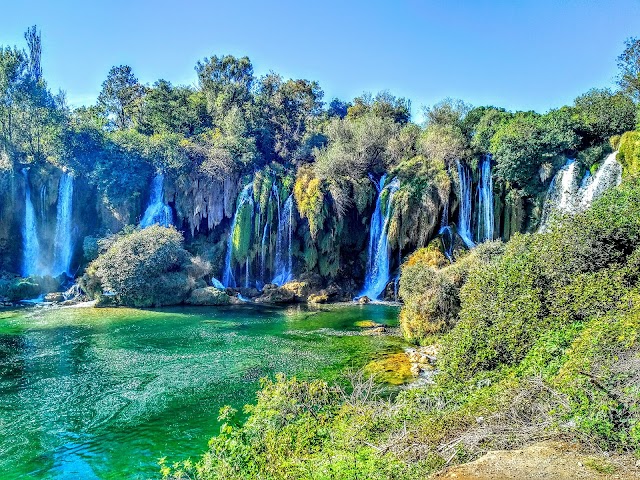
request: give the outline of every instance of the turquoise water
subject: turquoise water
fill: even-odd
[[[396,323],[397,308],[379,305],[308,309],[304,307],[276,308],[247,306],[220,308],[178,308],[158,310],[102,309],[33,309],[0,311],[0,478],[108,479],[115,478],[152,478],[158,476],[157,458],[166,456],[170,462],[200,455],[206,448],[208,439],[218,431],[217,415],[220,407],[227,404],[237,408],[253,401],[261,377],[280,372],[300,376],[335,380],[345,368],[359,368],[381,351],[397,351],[402,347],[398,338],[361,336],[353,323],[364,319],[389,324]]]

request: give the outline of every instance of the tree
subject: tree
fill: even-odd
[[[195,69],[198,75],[201,90],[205,93],[209,110],[215,122],[234,106],[244,109],[251,100],[251,90],[254,80],[252,63],[248,57],[237,58],[230,55],[222,57],[214,56],[197,63]]]
[[[588,146],[608,141],[612,135],[619,135],[629,130],[633,130],[635,125],[636,107],[630,97],[620,92],[613,92],[608,89],[593,89],[575,99],[574,111],[579,124],[579,132],[583,138],[583,145]]]
[[[271,73],[260,79],[256,100],[261,130],[262,146],[274,152],[278,159],[286,161],[294,160],[298,153],[306,133],[312,126],[313,120],[322,113],[322,99],[324,94],[317,82],[300,79],[283,81],[281,76]],[[269,152],[265,151],[265,156],[270,157]]]
[[[37,82],[41,80],[42,76],[41,59],[41,36],[34,25],[27,30],[24,35],[29,49],[29,72],[33,80]]]
[[[533,112],[517,112],[510,121],[501,123],[491,141],[490,153],[494,155],[497,161],[496,174],[505,181],[512,183],[529,194],[536,194],[541,187],[539,172],[540,167],[543,163],[552,162],[566,153],[574,151],[578,144],[579,140],[575,132],[576,124],[572,121],[570,109],[565,108],[552,111],[544,115],[540,115]]]
[[[618,58],[618,65],[620,72],[618,79],[618,83],[622,89],[628,93],[634,98],[636,102],[640,101],[640,38],[630,38],[625,41],[626,48]]]
[[[209,126],[205,116],[206,104],[204,97],[188,87],[175,87],[169,82],[165,80],[158,80],[146,93],[142,101],[140,118],[137,127],[140,131],[147,134],[170,133],[179,133],[185,136],[191,136],[202,132],[205,127]]]
[[[141,100],[145,92],[145,88],[140,84],[129,66],[122,65],[112,67],[109,72],[107,78],[102,85],[102,89],[98,97],[98,104],[106,110],[109,115],[113,116],[113,120],[116,128],[123,129],[129,128],[132,124],[139,111]]]

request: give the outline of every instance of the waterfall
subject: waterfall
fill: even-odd
[[[152,225],[158,224],[165,227],[168,227],[173,224],[173,213],[171,207],[164,202],[164,174],[157,174],[153,179],[151,187],[151,192],[149,202],[142,219],[140,225],[142,228],[146,228]]]
[[[612,152],[605,160],[592,177],[588,172],[580,181],[580,171],[579,164],[572,159],[568,159],[566,163],[556,174],[552,180],[545,198],[539,231],[543,232],[547,230],[550,221],[555,213],[561,213],[570,214],[582,211],[588,208],[594,200],[598,198],[608,189],[621,183],[622,177],[622,167],[616,160],[617,152]]]
[[[40,250],[40,246],[37,234],[37,222],[35,210],[31,198],[31,192],[28,175],[28,171],[25,167],[22,171],[25,182],[25,219],[22,232],[23,236],[23,251],[22,274],[25,277],[39,273]]]
[[[386,186],[384,186],[386,175],[383,175],[378,186],[378,195],[374,212],[371,221],[365,284],[360,296],[366,296],[372,299],[377,299],[384,290],[389,280],[389,271],[390,267],[389,263],[388,226],[391,216],[393,196],[400,186],[399,180],[395,178]]]
[[[279,210],[277,238],[276,241],[276,255],[274,268],[275,276],[272,282],[280,286],[292,280],[293,272],[292,239],[293,235],[293,195],[289,195],[281,211]]]
[[[491,155],[485,155],[480,166],[480,179],[477,187],[478,203],[478,233],[477,237],[478,243],[494,240],[494,211],[493,184],[491,174]]]
[[[453,261],[453,248],[454,246],[453,233],[452,229],[449,225],[449,204],[448,199],[444,203],[439,234],[445,256],[451,261]]]
[[[614,186],[620,185],[622,178],[622,166],[616,161],[617,151],[609,155],[593,176],[586,177],[581,187],[582,195],[581,194],[580,208],[585,209],[589,207],[595,199],[599,198],[605,191]]]
[[[74,178],[70,173],[65,173],[61,176],[58,190],[57,213],[56,226],[54,242],[54,259],[52,273],[57,275],[58,274],[64,273],[68,276],[72,276],[70,269],[73,253],[73,233],[72,214],[74,183]]]
[[[236,288],[236,284],[232,266],[233,260],[233,239],[238,219],[238,215],[242,207],[246,204],[253,206],[253,184],[251,183],[243,188],[239,195],[227,242],[227,249],[225,259],[225,265],[223,273],[222,284],[226,287]]]
[[[457,170],[459,181],[459,199],[460,203],[459,207],[458,224],[458,233],[461,238],[467,247],[471,248],[475,247],[475,243],[472,239],[471,228],[471,177],[468,167],[458,160],[457,163]]]

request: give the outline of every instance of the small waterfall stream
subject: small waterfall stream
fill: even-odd
[[[23,241],[23,249],[22,274],[24,277],[39,274],[40,254],[40,246],[37,233],[37,222],[36,213],[31,198],[31,191],[28,174],[26,167],[22,172],[25,182],[25,218],[22,231]]]
[[[454,246],[453,233],[452,229],[449,225],[449,203],[448,199],[444,203],[439,233],[444,253],[448,260],[452,262],[453,260],[453,250]]]
[[[164,174],[157,174],[153,179],[151,187],[151,192],[149,202],[139,226],[146,228],[152,225],[158,224],[165,227],[168,227],[173,224],[173,213],[171,207],[164,202]]]
[[[478,243],[494,240],[494,210],[493,187],[491,172],[491,155],[485,155],[480,166],[480,178],[477,187],[478,208],[477,239]]]
[[[236,288],[236,283],[233,268],[234,233],[236,229],[238,219],[238,215],[241,209],[245,204],[249,204],[253,208],[254,204],[253,195],[253,183],[250,183],[243,188],[238,197],[236,208],[232,222],[227,242],[227,248],[225,258],[225,264],[223,273],[222,284],[226,287]],[[246,275],[245,284],[248,280],[248,262],[246,265]]]
[[[52,273],[56,275],[64,273],[68,276],[72,276],[70,269],[73,253],[74,242],[73,235],[73,202],[74,180],[72,175],[66,172],[61,176],[58,190],[57,211],[56,228],[54,240],[54,257]]]
[[[372,299],[377,299],[383,292],[390,278],[390,266],[388,236],[388,226],[391,216],[393,196],[400,186],[399,180],[395,178],[385,187],[386,175],[382,175],[378,187],[378,195],[374,212],[371,220],[365,285],[359,296],[366,296]]]
[[[293,195],[290,195],[285,202],[281,211],[279,207],[278,227],[276,243],[276,251],[274,269],[275,275],[272,282],[280,286],[292,280],[293,274],[293,257],[292,253],[293,227]]]
[[[619,185],[622,180],[622,166],[616,161],[617,152],[612,152],[605,160],[592,177],[588,172],[581,180],[579,164],[572,159],[568,159],[566,164],[558,171],[552,180],[545,199],[539,231],[543,232],[547,230],[551,219],[555,213],[566,213],[570,214],[582,211],[586,209],[609,188]]]
[[[471,176],[468,167],[458,160],[457,163],[457,170],[459,182],[459,201],[460,201],[458,217],[458,233],[461,238],[467,247],[471,248],[475,247],[475,243],[472,239],[471,228],[471,214],[472,210],[471,199]]]

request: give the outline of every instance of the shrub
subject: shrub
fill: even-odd
[[[179,304],[185,299],[194,282],[190,280],[185,270],[189,263],[189,254],[183,247],[183,236],[173,228],[167,228],[156,225],[118,238],[106,251],[90,264],[82,281],[82,287],[89,293],[99,298],[105,290],[115,294],[117,302],[123,305],[138,307],[146,307]]]
[[[640,131],[631,131],[623,134],[619,141],[619,153],[616,159],[623,165],[623,171],[625,175],[636,175],[640,173]]]
[[[456,323],[460,307],[460,289],[467,280],[469,272],[479,264],[489,263],[494,257],[502,253],[503,248],[501,242],[491,242],[481,246],[452,265],[449,265],[443,254],[433,246],[418,250],[410,256],[402,267],[399,294],[405,303],[400,313],[400,323],[403,334],[410,341],[419,342],[429,335],[447,331]]]

